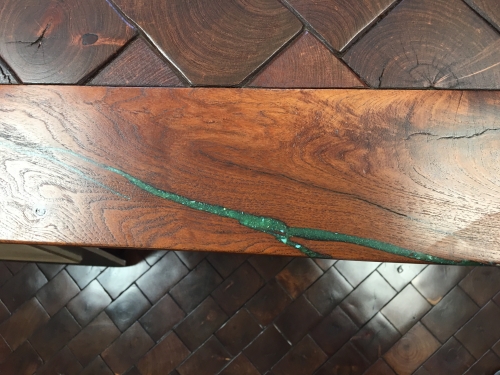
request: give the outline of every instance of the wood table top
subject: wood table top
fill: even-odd
[[[221,251],[376,260],[401,260],[446,263],[465,262],[500,263],[498,207],[500,203],[498,153],[500,138],[500,92],[488,91],[309,90],[122,88],[57,86],[0,86],[0,182],[0,242],[59,244],[92,246]]]

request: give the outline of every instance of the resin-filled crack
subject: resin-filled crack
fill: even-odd
[[[332,258],[328,255],[319,253],[297,242],[296,239],[302,239],[318,241],[349,243],[358,245],[392,254],[430,263],[454,265],[481,265],[481,263],[466,260],[458,261],[446,259],[400,247],[389,243],[367,238],[313,228],[289,227],[285,222],[271,217],[261,216],[221,206],[194,200],[184,196],[157,188],[120,169],[100,163],[82,155],[66,149],[50,147],[37,147],[33,149],[4,141],[0,144],[26,155],[42,157],[79,174],[82,178],[86,174],[77,168],[66,163],[53,155],[57,153],[65,153],[122,177],[138,188],[160,198],[177,203],[192,209],[205,212],[219,216],[236,220],[245,227],[273,236],[280,242],[295,249],[312,258]],[[131,199],[96,180],[87,176],[86,179],[108,190],[124,199]]]

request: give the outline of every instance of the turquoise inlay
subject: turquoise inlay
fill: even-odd
[[[185,206],[193,209],[237,220],[240,224],[251,229],[272,235],[279,241],[313,258],[332,258],[327,255],[318,253],[297,242],[293,241],[292,238],[299,238],[318,241],[327,241],[349,243],[355,244],[401,256],[432,263],[452,265],[481,265],[481,263],[470,261],[454,261],[410,250],[391,244],[372,239],[365,238],[313,228],[289,227],[282,221],[269,217],[260,216],[227,208],[222,206],[196,201],[177,194],[159,189],[119,169],[95,161],[72,151],[64,149],[49,147],[37,147],[38,152],[27,150],[17,145],[13,146],[0,142],[9,147],[28,155],[43,157],[82,175],[89,180],[124,198],[129,199],[128,197],[87,176],[80,170],[40,151],[41,150],[66,153],[123,177],[137,187],[153,195]]]

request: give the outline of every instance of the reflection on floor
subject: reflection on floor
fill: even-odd
[[[493,267],[453,267],[343,261],[189,252],[142,252],[135,255],[138,264],[124,269],[0,262],[0,375],[45,374],[127,374],[131,375],[174,374],[186,375],[221,374],[284,374],[492,374],[500,368],[500,269]]]

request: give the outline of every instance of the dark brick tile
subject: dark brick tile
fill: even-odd
[[[212,334],[226,321],[228,317],[224,312],[210,296],[205,300],[174,329],[177,334],[190,350],[193,351],[206,340]]]
[[[496,354],[491,351],[488,351],[473,365],[469,369],[464,375],[491,375],[495,373],[500,370],[500,358]]]
[[[12,352],[9,346],[4,339],[0,336],[0,363],[4,362],[5,360],[11,353]]]
[[[153,375],[159,375],[168,374],[173,370],[189,356],[190,352],[174,332],[172,332],[167,336],[151,350],[138,362],[137,367],[142,374]]]
[[[83,369],[81,365],[67,347],[65,347],[54,356],[37,371],[37,375],[52,375],[56,374],[73,375],[78,375]]]
[[[492,348],[493,351],[499,356],[500,356],[500,339]]]
[[[38,301],[34,297],[22,306],[8,319],[0,325],[0,333],[11,348],[12,350],[16,350],[28,337],[40,327],[46,323],[50,318]]]
[[[353,288],[337,270],[333,267],[327,271],[307,290],[305,294],[308,299],[316,308],[321,314],[325,315],[330,311],[343,299],[351,292]]]
[[[41,263],[40,263],[37,263],[38,267],[46,277],[49,281],[50,280],[56,276],[65,266],[64,264]]]
[[[221,371],[219,375],[260,375],[260,373],[253,365],[243,354],[241,354],[233,360],[223,371]]]
[[[452,266],[428,265],[418,276],[413,279],[412,284],[431,304],[435,305],[458,283],[472,270],[472,267]]]
[[[140,254],[141,254],[144,259],[148,264],[148,265],[152,266],[168,253],[168,251],[161,250],[155,251],[149,251],[141,250]]]
[[[136,281],[138,286],[152,303],[156,302],[176,284],[180,280],[186,275],[189,271],[173,252],[170,252],[158,262],[148,271]]]
[[[97,279],[106,291],[111,297],[113,299],[117,298],[122,292],[126,290],[150,268],[146,261],[142,260],[131,266],[123,267],[109,267],[99,275]],[[164,270],[167,275],[169,271]]]
[[[312,337],[318,344],[328,355],[332,355],[338,351],[359,329],[356,325],[345,313],[340,307],[336,307],[330,314],[323,318],[323,320],[312,330],[310,334]]]
[[[351,341],[358,350],[372,363],[374,362],[386,352],[401,336],[400,334],[380,312],[375,317],[370,320],[356,335],[351,338]]]
[[[272,279],[245,305],[251,313],[261,325],[266,326],[272,322],[286,307],[292,300],[279,284],[277,283],[276,279]]]
[[[105,350],[101,355],[101,356],[113,372],[118,373],[124,373],[146,353],[150,349],[154,346],[154,343],[138,322],[136,322]]]
[[[347,374],[352,375],[361,375],[368,368],[370,364],[364,356],[356,350],[350,342],[345,345],[322,366],[316,374],[317,375]]]
[[[380,264],[380,262],[353,261],[352,261],[342,260],[336,262],[335,267],[345,278],[353,287],[357,286],[373,272]]]
[[[331,267],[337,262],[337,260],[329,259],[314,259],[314,262],[324,271],[328,270]]]
[[[106,308],[105,311],[119,329],[123,332],[128,328],[152,306],[149,301],[135,285],[133,285]]]
[[[385,361],[381,358],[380,358],[363,374],[366,375],[396,375],[396,374]]]
[[[34,263],[27,265],[4,284],[0,291],[0,299],[11,312],[13,312],[26,301],[32,297],[41,287],[47,283],[47,279]]]
[[[381,263],[377,270],[389,283],[395,290],[399,292],[419,274],[427,266],[422,264],[415,264],[387,263]]]
[[[277,280],[289,294],[292,298],[296,298],[322,275],[323,271],[316,265],[313,260],[306,258],[294,258],[276,277]]]
[[[398,329],[400,333],[404,334],[415,324],[419,321],[422,316],[429,311],[432,307],[425,298],[422,297],[411,284],[407,286],[381,310],[382,314]]]
[[[191,311],[202,301],[223,281],[220,276],[206,260],[204,260],[171,290],[170,294],[183,310],[187,312]]]
[[[288,340],[294,344],[298,342],[321,318],[321,316],[317,311],[305,297],[306,296],[301,296],[290,304],[283,313],[275,322],[276,326]]]
[[[10,279],[13,275],[6,265],[5,262],[0,262],[0,286],[1,286]]]
[[[67,307],[68,309],[82,327],[87,325],[91,321],[110,304],[112,300],[102,287],[97,280],[94,280],[72,300],[68,303]]]
[[[326,361],[328,357],[314,341],[309,336],[305,336],[299,343],[290,350],[276,366],[274,366],[272,372],[276,375],[291,375],[295,374],[299,375],[306,374],[312,374],[317,369]]]
[[[207,257],[209,253],[208,252],[190,251],[175,251],[175,253],[186,266],[191,270],[195,268],[201,261]]]
[[[246,356],[261,373],[264,373],[268,370],[284,356],[289,351],[290,345],[273,325],[264,330],[262,334],[255,339],[243,352]]]
[[[80,326],[66,308],[64,308],[55,315],[45,325],[41,327],[33,334],[29,340],[32,345],[44,361],[47,361],[74,337],[80,330]]]
[[[11,375],[31,375],[42,365],[43,361],[38,355],[27,340],[24,344],[19,347],[8,357],[6,361],[0,363],[0,374]]]
[[[120,332],[105,312],[102,312],[71,341],[68,346],[82,365],[86,366],[94,358],[107,348],[116,338],[120,336]]]
[[[225,347],[231,355],[235,356],[257,336],[261,332],[261,328],[251,315],[246,309],[241,309],[229,319],[229,321],[217,331],[216,335],[219,340]]]
[[[0,324],[2,323],[9,318],[11,314],[10,313],[6,306],[0,300]]]
[[[180,375],[210,375],[215,374],[230,361],[230,355],[213,335],[209,340],[208,340],[181,365],[177,369]]]
[[[260,255],[253,255],[247,260],[259,273],[266,282],[268,281],[278,274],[293,258],[291,257],[278,256]]]
[[[485,305],[496,293],[500,291],[500,268],[496,267],[476,267],[459,283],[460,287],[480,306]]]
[[[239,309],[244,304],[262,287],[263,283],[262,279],[252,266],[248,263],[244,263],[241,267],[237,269],[234,273],[225,280],[212,292],[212,296],[225,312],[230,315]]]
[[[477,360],[500,339],[500,308],[494,303],[490,301],[469,321],[454,335]]]
[[[396,295],[396,293],[388,283],[382,278],[378,272],[373,272],[370,276],[363,281],[351,294],[344,299],[340,305],[343,309],[359,327],[372,318],[382,307]]]
[[[11,272],[12,274],[16,274],[22,270],[28,263],[26,262],[10,261],[6,261],[5,264]]]
[[[424,365],[424,368],[432,374],[463,374],[475,361],[473,357],[468,352],[454,337],[452,337],[428,359]]]
[[[411,374],[425,362],[440,346],[440,344],[424,326],[419,322],[412,327],[384,356],[385,361],[394,369],[396,373],[401,375],[406,374]]]
[[[66,270],[69,274],[72,277],[79,287],[81,289],[85,288],[88,284],[96,278],[106,269],[105,267],[95,266],[67,265]]]
[[[227,278],[232,272],[242,265],[249,256],[246,254],[222,253],[212,253],[206,258],[214,268],[223,278]]]
[[[160,338],[182,320],[186,314],[183,311],[167,293],[166,295],[155,304],[139,321],[148,334],[156,341],[160,340]]]
[[[68,275],[66,271],[62,271],[38,291],[36,295],[37,298],[49,315],[54,315],[63,307],[75,296],[81,291],[72,278]]]
[[[476,313],[479,309],[475,303],[458,287],[456,287],[449,293],[420,320],[434,335],[439,340],[443,343],[447,341],[456,331]]]
[[[105,363],[100,356],[98,356],[79,374],[82,375],[113,375],[113,373]]]

